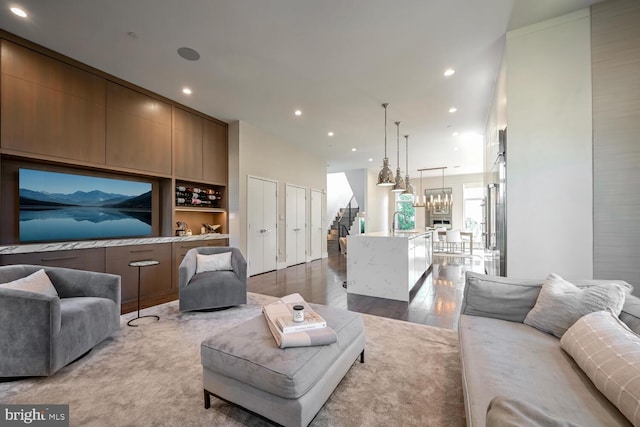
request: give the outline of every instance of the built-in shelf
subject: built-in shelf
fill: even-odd
[[[218,213],[222,213],[226,212],[226,209],[220,208],[207,208],[187,207],[176,207],[175,210],[177,212],[203,212]]]

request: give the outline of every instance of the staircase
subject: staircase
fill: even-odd
[[[333,222],[328,232],[327,239],[327,250],[328,254],[336,254],[340,253],[339,240],[340,237],[346,237],[349,233],[349,231],[355,220],[359,211],[359,207],[353,208],[348,207],[340,209]]]

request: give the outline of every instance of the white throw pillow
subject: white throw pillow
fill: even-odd
[[[13,289],[37,293],[54,297],[58,297],[58,294],[55,288],[51,282],[44,269],[41,269],[30,275],[11,282],[0,284],[0,287],[4,288]]]
[[[232,251],[208,255],[196,254],[197,265],[196,266],[196,274],[208,271],[233,270],[231,263],[231,259]]]
[[[554,335],[559,338],[579,319],[586,314],[611,308],[615,314],[619,315],[625,300],[626,293],[632,291],[629,287],[615,283],[608,283],[580,288],[563,279],[559,275],[552,273],[545,280],[539,294],[535,305],[525,318],[523,323]]]
[[[561,346],[572,357],[593,383],[628,419],[635,426],[640,426],[640,337],[630,330],[611,310],[591,313],[578,320],[563,336],[561,340]]]

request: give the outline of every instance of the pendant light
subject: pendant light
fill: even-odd
[[[381,104],[385,111],[385,138],[384,136],[385,144],[385,155],[383,159],[383,166],[380,172],[379,171],[377,186],[390,186],[394,185],[394,178],[393,173],[389,167],[388,163],[387,150],[387,111],[388,103]]]
[[[397,129],[397,169],[395,179],[395,183],[391,191],[394,192],[405,192],[405,185],[404,181],[401,176],[401,172],[399,164],[399,130],[401,122],[395,122]]]
[[[403,193],[403,194],[410,195],[415,198],[415,194],[414,189],[410,182],[409,172],[408,165],[408,145],[409,135],[404,135],[406,143],[406,162],[405,169],[406,167],[405,185],[405,189]]]

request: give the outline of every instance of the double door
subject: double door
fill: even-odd
[[[247,257],[249,275],[253,275],[276,270],[277,264],[277,182],[260,178],[248,177],[248,213],[247,236]]]
[[[286,259],[287,265],[293,265],[306,262],[306,188],[292,185],[286,185],[286,199],[285,203],[286,211]]]

